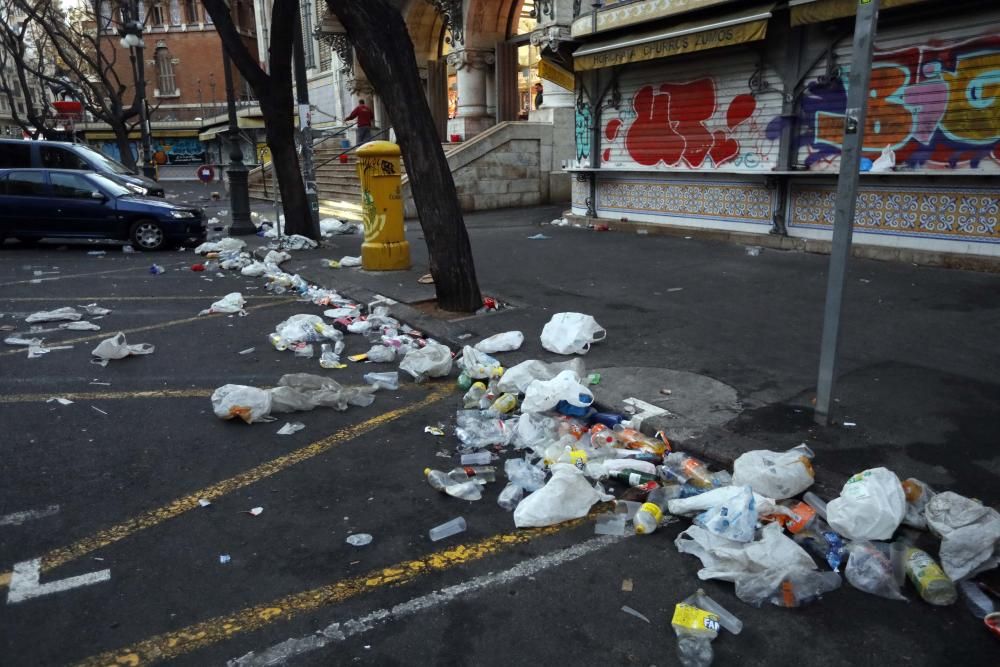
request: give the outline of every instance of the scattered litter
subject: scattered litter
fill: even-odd
[[[440,426],[425,426],[424,432],[436,436],[441,437],[445,436],[445,430]],[[463,462],[464,465],[464,459]]]
[[[339,268],[348,268],[361,266],[362,261],[360,256],[343,256],[339,261]]]
[[[103,256],[107,253],[106,252],[105,250],[96,250],[94,251],[89,251],[88,250],[87,255],[92,256]]]
[[[108,413],[95,406],[92,405],[91,408],[99,413],[103,415],[108,415]]]
[[[524,341],[524,336],[522,332],[518,331],[510,331],[493,335],[481,341],[474,346],[474,349],[487,354],[493,354],[499,352],[513,351],[519,349]]]
[[[34,338],[25,338],[18,336],[9,336],[4,339],[4,343],[8,345],[15,346],[37,347],[42,345],[43,341],[42,339]]]
[[[829,524],[837,533],[852,540],[878,540],[890,538],[899,526],[906,513],[906,502],[904,490],[897,476],[886,468],[880,467],[863,471],[853,476],[845,483],[840,496],[828,503],[827,510]]]
[[[748,256],[759,256],[763,248],[760,246],[747,246],[745,251]]]
[[[95,380],[88,383],[88,384],[92,385],[107,386],[111,386],[111,382],[107,382],[97,381]]]
[[[59,397],[55,397],[47,399],[46,403],[56,402],[64,406],[70,405],[74,403],[73,401],[65,398]]]
[[[219,556],[219,563],[222,564],[226,564],[230,562],[232,557],[228,554],[222,554],[220,555]]]
[[[421,284],[434,284],[434,279],[431,273],[427,273],[418,278],[417,282]]]
[[[622,611],[639,619],[650,625],[651,622],[646,616],[634,609],[626,605],[621,606],[621,611]],[[631,591],[631,586],[627,590],[628,590]],[[631,584],[631,580],[627,580]],[[623,586],[623,590],[626,590],[624,586]]]
[[[360,533],[358,534],[353,534],[348,536],[345,541],[349,544],[356,547],[364,546],[370,544],[373,539],[372,535],[365,533]]]
[[[102,341],[92,350],[92,354],[95,358],[92,362],[106,367],[109,360],[116,359],[122,359],[131,355],[146,355],[151,354],[155,351],[155,347],[151,344],[145,343],[129,345],[124,334],[121,331],[114,336]]]
[[[305,428],[304,424],[300,422],[287,422],[282,428],[277,431],[277,435],[291,435]]]
[[[535,235],[527,237],[530,240],[548,240],[552,237],[540,233]]]
[[[283,413],[312,410],[318,407],[331,407],[340,411],[346,410],[349,405],[366,407],[374,401],[374,387],[345,387],[330,378],[303,373],[285,374],[279,380],[276,387],[267,390],[243,385],[227,384],[215,390],[211,398],[214,413],[221,419],[239,418],[248,423],[272,421],[271,413]]]
[[[541,335],[541,344],[547,350],[560,354],[587,354],[592,343],[605,340],[607,332],[595,320],[592,316],[573,312],[554,314],[549,322],[544,326]]]
[[[75,322],[71,322],[60,324],[58,328],[62,329],[80,331],[92,331],[101,330],[100,326],[91,322],[83,321],[77,321]]]
[[[433,528],[429,529],[429,537],[431,541],[437,541],[464,532],[467,528],[466,520],[462,517],[458,517]]]
[[[264,511],[264,507],[258,506],[244,512],[253,516],[258,516]]]
[[[440,377],[448,375],[451,371],[452,365],[452,356],[449,348],[432,340],[428,340],[427,345],[423,348],[409,351],[404,357],[399,366],[399,370],[407,372],[419,383],[430,377]]]
[[[157,275],[161,274],[165,272],[165,268],[158,264],[154,264],[150,266],[149,271],[150,274]]]
[[[669,288],[665,291],[670,292],[676,292],[681,291],[685,288],[679,287],[672,287],[674,288]]]
[[[633,592],[633,579],[623,579],[621,586],[621,591],[626,592]]]
[[[197,500],[200,507],[207,507],[211,505],[212,504],[209,500],[202,498]]]
[[[847,421],[843,422],[843,427],[856,427],[857,424],[854,422],[848,422]]]
[[[51,311],[42,311],[31,314],[25,318],[25,322],[30,323],[62,321],[76,321],[82,319],[82,314],[70,307],[64,307]]]
[[[132,254],[135,252],[134,248],[130,245],[127,244],[122,246],[122,252],[126,254]]]
[[[245,349],[238,352],[239,355],[248,355],[254,352],[256,348],[255,347],[252,347]]]
[[[600,535],[604,535],[625,536],[627,516],[623,514],[613,513],[605,513],[597,516],[595,523],[595,534]]]
[[[222,313],[230,314],[233,313],[245,313],[244,308],[246,301],[240,292],[232,292],[212,304],[210,308],[200,311],[199,315]]]

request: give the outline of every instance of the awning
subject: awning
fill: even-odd
[[[775,3],[769,3],[757,7],[696,22],[688,22],[651,32],[623,36],[615,39],[585,45],[574,52],[574,69],[579,72],[624,64],[651,60],[761,40],[766,36],[767,23]]]
[[[204,142],[213,140],[218,135],[222,133],[228,132],[228,125],[213,128],[199,133],[198,137],[200,141]]]
[[[575,38],[634,25],[694,11],[725,3],[732,0],[641,0],[637,2],[625,0],[605,0],[602,7],[596,13],[584,11],[571,25],[571,36]]]
[[[567,90],[574,90],[575,84],[575,78],[573,73],[561,66],[544,59],[538,62],[538,76],[559,86]]]
[[[846,17],[855,16],[857,0],[791,0],[789,4],[791,25],[797,26],[822,22]],[[881,0],[880,11],[924,2],[927,0]]]

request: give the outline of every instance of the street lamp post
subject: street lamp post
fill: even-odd
[[[250,219],[250,207],[248,185],[248,170],[243,160],[243,154],[240,145],[239,132],[230,60],[223,45],[222,59],[227,102],[228,122],[227,138],[230,145],[229,164],[227,171],[229,182],[232,223],[229,230],[230,236],[253,235],[257,231]]]
[[[132,0],[129,6],[129,19],[120,28],[122,46],[129,49],[129,56],[133,71],[136,87],[136,97],[139,103],[140,125],[140,133],[142,145],[140,160],[143,175],[154,180],[156,176],[156,169],[152,161],[152,152],[148,111],[146,100],[145,65],[143,57],[144,46],[142,25],[139,21],[138,6],[137,0]]]

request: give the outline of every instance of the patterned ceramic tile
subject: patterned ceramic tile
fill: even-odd
[[[1000,190],[974,189],[970,188],[866,187],[859,192],[855,224],[855,230],[874,233],[985,242],[1000,242]],[[833,226],[836,191],[834,186],[797,185],[792,187],[789,226],[827,228]]]
[[[598,185],[598,207],[602,210],[659,214],[668,217],[713,219],[771,225],[774,194],[759,183],[739,183],[708,181],[651,181],[629,180],[601,180]]]

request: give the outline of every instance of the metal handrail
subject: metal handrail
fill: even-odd
[[[315,166],[316,170],[335,160],[339,160],[339,158],[357,149],[357,148],[363,144],[357,144],[352,146],[338,154]],[[385,128],[370,137],[369,141],[373,140],[389,132],[389,128]]]

